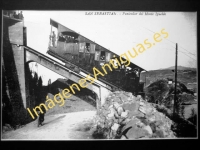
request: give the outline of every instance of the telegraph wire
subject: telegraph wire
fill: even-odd
[[[185,53],[181,51],[178,52],[180,52],[194,60],[196,61],[198,60],[196,60]]]
[[[190,52],[184,48],[180,46],[180,47],[186,51],[190,54],[196,56],[196,55]]]
[[[190,52],[181,46],[179,46],[180,48],[188,52],[188,54],[195,56],[196,56],[196,55]],[[143,28],[153,33],[157,33],[147,28],[142,26]],[[176,44],[176,43],[168,39],[164,39],[174,44]],[[174,46],[174,48],[175,48],[175,47]],[[180,50],[179,49],[179,51],[180,51]],[[189,57],[189,56],[188,55],[188,57]],[[193,59],[193,58],[192,57],[192,59]]]

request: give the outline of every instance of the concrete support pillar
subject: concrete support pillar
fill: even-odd
[[[25,81],[25,69],[24,54],[24,50],[23,46],[19,46],[19,47],[16,45],[12,45],[12,48],[14,57],[15,65],[16,65],[17,77],[19,82],[20,92],[24,106],[25,109],[27,107],[26,100],[26,96]]]
[[[12,123],[10,123],[14,126],[18,124],[24,124],[26,121],[26,109],[25,111],[26,105],[26,101],[25,80],[25,72],[24,68],[25,60],[23,44],[23,24],[21,21],[14,19],[4,17],[3,20],[3,58],[5,70],[5,74],[7,79],[7,83],[10,96],[10,99],[12,107],[12,112],[10,112],[12,115]]]

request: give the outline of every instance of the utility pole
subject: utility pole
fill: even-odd
[[[177,85],[177,58],[178,60],[177,56],[178,50],[178,46],[176,42],[176,49],[175,62],[175,85],[174,98],[174,104],[173,115],[175,115],[175,112],[177,111],[175,111],[177,103],[177,100],[176,102],[177,98],[177,92],[176,94]]]

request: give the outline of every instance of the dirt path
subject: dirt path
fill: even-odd
[[[62,114],[58,114],[45,116],[44,126],[37,127],[37,120],[34,121],[21,128],[14,131],[5,132],[2,136],[2,140],[6,139],[7,140],[23,140],[52,140],[60,140],[81,139],[93,139],[92,136],[92,132],[93,128],[91,128],[93,124],[95,115],[96,115],[96,111],[82,111],[78,112],[75,112]]]

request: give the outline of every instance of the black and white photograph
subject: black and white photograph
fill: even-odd
[[[33,140],[139,140],[174,139],[198,139],[198,134],[197,115],[198,117],[197,62],[197,12],[193,11],[137,11],[131,10],[125,11],[81,10],[2,10],[2,27],[1,68],[2,72],[1,83],[1,141],[22,140],[22,141]]]

